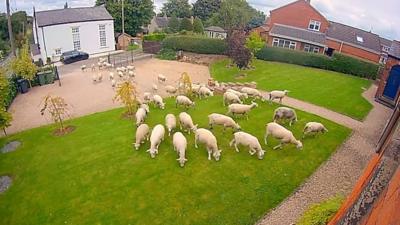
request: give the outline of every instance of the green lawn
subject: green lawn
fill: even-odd
[[[289,96],[327,108],[354,118],[361,121],[373,107],[366,99],[362,97],[363,88],[369,88],[371,81],[352,76],[330,71],[304,67],[295,65],[258,60],[254,60],[253,65],[256,69],[245,71],[240,71],[235,67],[227,68],[228,60],[222,60],[216,62],[210,66],[210,72],[215,79],[226,82],[241,82],[256,81],[258,84],[258,88],[268,90],[283,90],[285,89],[290,91]],[[238,79],[234,76],[241,73],[248,75],[243,79]]]
[[[122,108],[74,119],[68,123],[78,127],[74,132],[62,137],[54,137],[51,133],[54,126],[46,126],[26,131],[0,140],[0,147],[10,140],[20,140],[23,144],[17,151],[0,155],[0,174],[10,174],[15,181],[8,191],[0,195],[0,224],[145,224],[213,224],[253,224],[269,210],[278,204],[288,196],[328,158],[347,137],[351,133],[349,129],[311,114],[298,111],[299,121],[291,127],[296,137],[300,137],[304,124],[309,121],[319,121],[324,123],[329,130],[327,134],[303,140],[304,148],[300,151],[293,146],[287,146],[282,150],[271,150],[278,142],[271,139],[264,159],[260,161],[242,148],[241,153],[236,153],[228,144],[232,137],[231,131],[222,134],[222,127],[215,128],[214,132],[217,136],[222,153],[221,162],[208,161],[206,151],[202,145],[198,150],[193,147],[193,134],[187,136],[189,143],[187,154],[188,162],[184,168],[179,167],[176,154],[172,149],[170,138],[166,138],[159,148],[159,155],[153,160],[145,150],[149,147],[148,143],[137,151],[133,151],[132,144],[135,131],[134,122],[121,118]],[[265,124],[271,120],[273,110],[278,106],[261,103],[259,107],[250,113],[250,120],[237,119],[244,131],[250,132],[262,140]],[[196,102],[196,108],[188,110],[200,127],[208,126],[207,115],[212,112],[226,113],[226,109],[222,105],[221,96],[216,96],[209,99]],[[178,114],[179,110],[174,107],[173,99],[167,99],[166,110],[157,110],[152,108],[147,123],[153,126],[157,123],[164,123],[164,116],[171,112]]]

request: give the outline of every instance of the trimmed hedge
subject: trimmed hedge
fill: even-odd
[[[303,215],[296,224],[299,225],[323,225],[327,224],[332,216],[338,211],[340,206],[344,199],[343,197],[339,196],[335,197],[333,197],[326,200],[322,202],[317,204],[313,204],[309,209],[307,209]]]
[[[209,37],[195,36],[190,36],[179,35],[175,36],[166,37],[162,43],[162,47],[165,48],[172,49],[176,51],[181,50],[186,51],[203,54],[225,54],[227,46],[224,40],[208,38]]]
[[[17,81],[16,83],[17,78],[13,77],[8,78],[9,83],[8,94],[5,96],[4,103],[5,108],[8,109],[13,101],[17,95],[18,92],[17,87]]]
[[[256,53],[256,57],[262,60],[282,62],[287,63],[294,64],[311,67],[334,71],[357,76],[370,79],[376,79],[379,69],[379,65],[358,59],[348,56],[342,54],[336,53],[331,57],[320,54],[311,53],[286,49],[274,47],[265,47]]]
[[[164,33],[151,33],[153,34],[144,35],[143,39],[147,41],[162,41],[167,35]]]

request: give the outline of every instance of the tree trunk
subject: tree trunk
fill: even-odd
[[[7,129],[3,128],[3,133],[4,131],[5,136],[7,136],[6,130]]]

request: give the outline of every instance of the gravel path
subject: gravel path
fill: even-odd
[[[295,223],[303,213],[310,205],[321,201],[337,194],[348,195],[364,169],[375,149],[375,146],[382,131],[392,111],[392,110],[374,101],[374,95],[376,91],[376,86],[374,85],[362,95],[374,105],[374,107],[367,117],[364,122],[359,122],[350,118],[310,104],[301,102],[297,100],[288,98],[283,103],[315,114],[316,114],[352,128],[353,132],[349,138],[303,185],[277,207],[265,215],[257,224],[262,225],[287,225]]]

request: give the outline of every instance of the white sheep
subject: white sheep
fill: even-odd
[[[289,91],[287,90],[279,91],[281,90],[274,90],[269,93],[269,99],[270,103],[275,99],[279,99],[279,103],[282,103],[282,99],[287,95]]]
[[[239,152],[238,145],[242,145],[248,147],[249,147],[249,151],[250,155],[255,155],[253,154],[257,153],[258,159],[263,159],[265,152],[265,150],[263,150],[257,138],[254,136],[245,132],[239,131],[241,132],[238,132],[234,133],[234,137],[232,141],[230,142],[230,146],[234,145],[236,152]]]
[[[149,133],[150,129],[148,125],[146,124],[141,124],[137,129],[136,131],[135,140],[134,146],[136,150],[138,150],[141,144],[145,142],[145,140],[149,140]]]
[[[126,72],[127,71],[126,67],[120,67],[121,72]]]
[[[146,109],[145,110],[147,115],[150,111],[149,106],[147,104],[143,103],[141,105],[140,103],[140,108]]]
[[[242,104],[242,102],[239,97],[235,94],[231,92],[225,92],[223,96],[223,104],[225,107],[226,103],[230,104],[235,103]]]
[[[288,130],[284,127],[275,122],[271,122],[266,125],[266,132],[264,137],[264,141],[267,146],[267,139],[269,135],[270,135],[279,140],[280,140],[280,144],[274,147],[273,149],[282,148],[284,144],[286,144],[290,143],[295,144],[298,149],[302,149],[303,146],[301,142],[294,137],[292,132]]]
[[[167,79],[164,75],[160,74],[158,74],[158,78],[157,76],[158,82],[163,82],[164,84],[167,80]]]
[[[135,70],[135,67],[130,65],[129,65],[125,68],[128,68],[126,69],[131,71]]]
[[[153,84],[152,87],[153,92],[157,92],[158,90],[158,86],[155,84]]]
[[[163,99],[162,97],[158,95],[154,95],[153,97],[153,101],[155,104],[157,106],[162,109],[166,108],[165,107],[165,102],[164,104]]]
[[[247,93],[243,93],[235,90],[233,89],[227,89],[226,92],[230,92],[235,94],[236,95],[241,99],[246,99],[248,98],[248,94]]]
[[[101,70],[103,64],[100,62],[98,62],[97,65],[99,70]]]
[[[87,67],[86,65],[82,65],[81,68],[82,72],[85,72]]]
[[[111,72],[109,74],[109,80],[113,80],[114,78],[114,74],[115,73]]]
[[[156,154],[158,154],[158,150],[160,143],[164,140],[165,130],[163,125],[159,124],[153,128],[153,129],[151,133],[150,140],[150,149],[149,149],[146,151],[150,153],[151,158],[155,158]]]
[[[98,81],[98,77],[95,73],[94,75],[93,73],[92,78],[93,83],[96,83]]]
[[[247,120],[248,118],[248,114],[250,110],[256,107],[258,107],[258,104],[254,102],[253,101],[250,105],[242,104],[231,104],[228,106],[228,110],[227,114],[230,115],[228,114],[236,115],[234,114],[246,115]]]
[[[178,105],[182,105],[186,107],[192,107],[190,106],[194,107],[195,105],[195,103],[188,98],[189,97],[182,95],[180,95],[176,97],[176,107],[178,107]]]
[[[227,127],[234,129],[236,131],[240,130],[241,128],[239,124],[235,122],[232,118],[225,115],[220,114],[216,113],[211,113],[213,114],[208,115],[210,129],[213,129],[213,125],[222,125],[223,127],[223,131],[224,133]]]
[[[172,130],[176,128],[176,117],[172,114],[167,114],[165,118],[165,124],[168,131],[168,136],[170,136],[172,131]]]
[[[118,71],[118,75],[121,79],[124,75],[122,71]]]
[[[147,114],[146,110],[143,108],[139,108],[136,113],[135,115],[136,119],[136,125],[137,127],[142,123],[144,122]]]
[[[193,84],[191,85],[192,91],[193,93],[198,94],[199,94],[199,89],[203,86],[198,84]]]
[[[95,67],[96,69],[95,64],[92,64],[91,66],[91,70],[92,72],[95,71]]]
[[[328,131],[322,123],[314,122],[308,122],[305,126],[303,130],[303,138],[307,135],[311,133],[312,133],[316,134],[320,132],[323,133],[328,132]]]
[[[182,168],[187,160],[185,155],[187,147],[187,141],[184,135],[180,132],[176,132],[173,136],[173,144],[174,150],[178,153],[179,157],[177,160],[177,162],[178,160],[180,165]]]
[[[199,88],[198,93],[199,98],[211,96],[213,96],[213,92],[208,88],[204,86],[203,86]]]
[[[296,112],[292,109],[287,107],[277,107],[279,108],[275,109],[273,117],[274,122],[278,122],[277,121],[286,119],[290,121],[289,123],[290,127],[294,121],[295,123],[297,120],[297,116]]]
[[[194,131],[196,130],[198,125],[194,125],[193,121],[191,117],[188,113],[185,112],[181,112],[178,117],[179,117],[179,121],[180,127],[181,130],[186,129],[190,135],[190,130]]]
[[[169,85],[168,85],[166,86],[165,87],[165,91],[170,94],[175,94],[177,92],[177,88],[173,86]]]
[[[146,102],[148,102],[152,100],[152,94],[148,92],[144,92],[143,95],[143,100]]]
[[[111,81],[111,86],[114,87],[116,86],[116,82],[113,78]]]
[[[221,154],[222,150],[220,150],[219,151],[216,137],[212,134],[212,132],[208,130],[203,128],[200,128],[195,130],[195,148],[198,148],[197,142],[204,144],[205,144],[208,154],[208,160],[211,160],[211,154],[217,162],[218,160],[219,162]]]
[[[131,77],[135,77],[135,72],[133,71],[128,71],[128,75]]]
[[[242,93],[246,93],[247,95],[252,97],[254,98],[258,98],[262,100],[264,100],[263,96],[262,96],[261,92],[256,89],[247,87],[243,87],[241,90]]]

